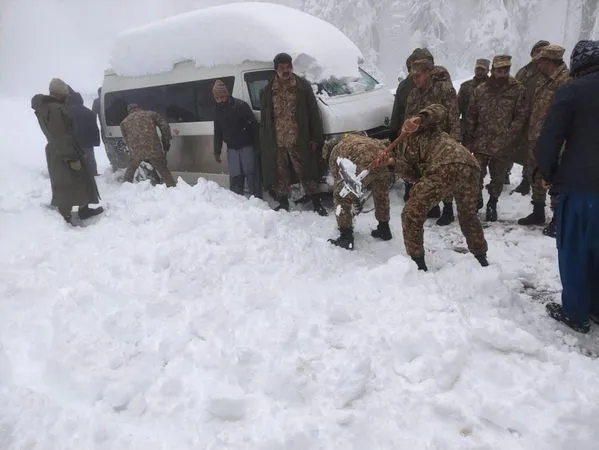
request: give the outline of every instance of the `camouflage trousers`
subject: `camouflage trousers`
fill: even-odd
[[[537,168],[536,147],[536,143],[529,143],[529,158],[527,167],[529,172],[529,178],[531,186],[532,194],[532,203],[541,203],[545,204],[547,191],[543,184],[543,180],[542,175],[538,172]]]
[[[424,225],[428,211],[442,199],[454,195],[457,206],[459,225],[468,245],[468,249],[475,255],[486,253],[488,248],[480,221],[478,217],[476,204],[479,192],[480,174],[478,168],[461,164],[446,164],[433,173],[422,178],[412,189],[402,212],[402,223],[404,242],[407,254],[412,257],[424,256],[423,236],[424,232]]]
[[[388,222],[390,218],[389,192],[391,181],[391,174],[387,172],[373,178],[371,182],[364,186],[367,190],[371,190],[375,208],[375,218],[381,222]],[[351,228],[353,225],[353,218],[361,211],[361,204],[353,194],[349,194],[343,198],[340,194],[344,184],[340,181],[336,181],[334,191],[334,198],[335,212],[338,228]]]
[[[490,196],[499,198],[502,192],[506,175],[511,163],[508,158],[498,158],[478,153],[475,156],[481,168],[479,186],[479,192],[481,196],[485,177],[487,173],[487,168],[491,179],[487,189],[490,195]]]
[[[301,156],[296,148],[284,148],[278,147],[276,155],[277,179],[274,190],[277,195],[282,196],[288,196],[290,192],[291,180],[291,170],[292,168],[299,180],[303,180],[303,166]],[[306,195],[309,196],[320,193],[317,180],[311,180],[309,181],[302,181],[302,186]]]
[[[167,161],[166,156],[158,158],[143,159],[149,162],[154,168],[162,180],[168,187],[173,187],[177,185],[170,171],[167,166]],[[143,160],[134,158],[131,158],[130,160],[124,176],[124,181],[132,183],[133,182],[133,178],[137,169]]]

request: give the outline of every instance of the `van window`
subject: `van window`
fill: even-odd
[[[326,93],[326,95],[331,96],[348,95],[357,93],[370,91],[376,88],[379,84],[377,80],[359,67],[360,77],[357,81],[342,81],[334,79],[331,79],[318,83],[318,93]]]
[[[258,111],[261,109],[260,96],[261,92],[274,77],[276,72],[273,70],[267,70],[263,71],[257,71],[244,74],[244,81],[246,82],[250,98],[252,109]]]
[[[222,80],[230,92],[233,92],[235,78],[232,76],[181,83],[111,92],[105,93],[104,100],[106,122],[107,126],[118,126],[127,114],[127,104],[136,103],[142,108],[155,111],[164,116],[169,123],[205,122],[214,120],[215,101],[212,95],[212,87],[217,79]]]

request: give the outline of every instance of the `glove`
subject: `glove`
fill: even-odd
[[[163,148],[165,152],[168,152],[170,149],[170,140],[163,140],[162,143]]]
[[[69,167],[73,170],[78,171],[82,169],[82,165],[80,160],[70,160],[72,161],[68,161]]]

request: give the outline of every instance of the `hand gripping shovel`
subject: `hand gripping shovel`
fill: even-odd
[[[340,193],[341,197],[345,197],[351,193],[355,195],[359,200],[363,195],[363,186],[362,181],[370,172],[373,169],[380,166],[383,162],[389,158],[389,153],[400,143],[411,134],[402,130],[401,134],[391,143],[384,150],[369,166],[358,174],[355,173],[357,168],[353,162],[347,158],[338,157],[336,162],[339,168],[339,173],[342,179],[344,185]]]

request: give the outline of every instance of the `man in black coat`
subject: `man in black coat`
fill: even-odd
[[[100,135],[96,120],[96,116],[92,110],[84,106],[83,99],[79,92],[74,92],[69,95],[67,103],[68,111],[74,125],[75,136],[77,143],[84,153],[84,156],[92,176],[98,176],[96,161],[93,148],[100,145]]]
[[[584,334],[590,330],[589,319],[599,324],[599,126],[599,41],[580,41],[575,47],[571,56],[571,80],[556,91],[550,111],[546,118],[537,144],[538,168],[545,182],[559,197],[556,213],[556,235],[560,275],[563,287],[562,304],[550,303],[546,305],[549,316]]]
[[[223,142],[227,144],[227,160],[230,179],[230,189],[240,195],[244,194],[245,181],[247,177],[250,194],[258,198],[262,198],[262,187],[260,179],[259,146],[257,145],[258,139],[258,124],[248,104],[241,100],[231,96],[226,86],[221,80],[217,80],[213,87],[213,95],[217,104],[214,119],[214,150],[216,162],[221,162],[221,153]]]

